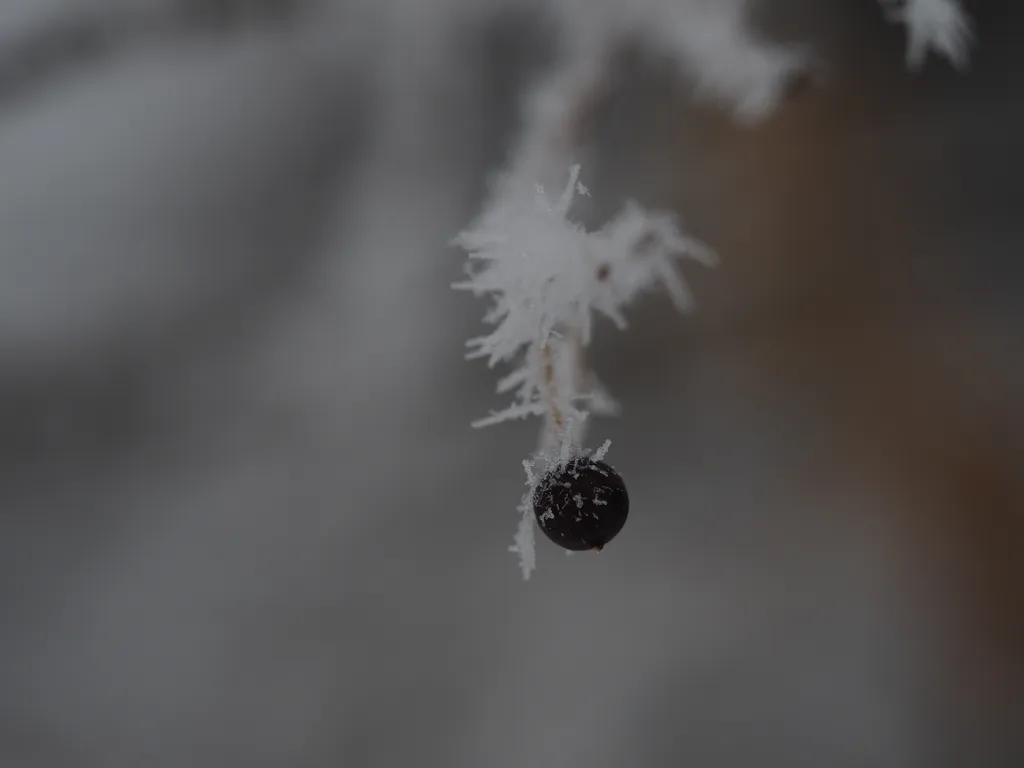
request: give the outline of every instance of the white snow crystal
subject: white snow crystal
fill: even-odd
[[[888,19],[893,22],[904,24],[907,28],[908,39],[906,56],[908,68],[917,70],[921,68],[929,49],[943,55],[958,69],[966,68],[968,60],[968,50],[973,38],[970,21],[959,5],[958,0],[879,0]]]
[[[524,580],[528,580],[535,567],[536,558],[535,553],[535,541],[532,500],[530,494],[526,494],[517,508],[521,516],[517,531],[514,537],[514,543],[509,547],[509,551],[519,555],[520,565]]]
[[[498,383],[498,392],[516,391],[513,404],[474,423],[478,427],[549,412],[549,385],[555,382],[566,417],[583,420],[577,405],[595,395],[581,389],[573,359],[574,345],[586,346],[590,342],[594,312],[604,314],[623,329],[627,326],[624,309],[640,292],[663,285],[681,310],[690,307],[691,296],[675,262],[680,257],[688,257],[710,265],[716,260],[709,248],[681,233],[672,216],[647,213],[633,203],[601,231],[589,232],[568,218],[573,198],[578,191],[579,165],[571,166],[567,185],[554,201],[540,188],[531,197],[502,194],[472,228],[462,233],[454,242],[465,249],[477,269],[471,269],[468,279],[452,287],[490,298],[493,305],[484,320],[495,327],[491,333],[469,340],[469,358],[485,358],[490,366],[519,359],[521,365]]]

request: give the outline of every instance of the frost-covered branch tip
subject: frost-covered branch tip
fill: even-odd
[[[468,279],[452,287],[490,298],[491,308],[484,320],[495,327],[489,334],[469,340],[469,358],[485,358],[489,364],[518,361],[520,366],[499,382],[498,393],[516,392],[513,404],[475,423],[479,427],[528,416],[546,416],[564,425],[564,419],[579,415],[578,404],[601,399],[593,378],[587,375],[581,353],[591,340],[595,312],[609,317],[619,328],[626,328],[625,308],[641,292],[664,285],[679,309],[688,309],[692,299],[676,263],[683,256],[711,265],[716,259],[705,245],[681,234],[672,216],[648,213],[635,204],[628,204],[620,214],[600,231],[590,232],[568,218],[574,196],[588,192],[579,181],[579,166],[571,166],[568,182],[557,198],[552,200],[541,186],[527,199],[507,197],[489,210],[474,227],[462,233],[455,242],[467,251],[470,261]]]
[[[546,469],[567,465],[582,450],[584,422],[589,412],[614,413],[615,405],[585,361],[585,349],[591,341],[595,314],[604,315],[622,329],[627,325],[625,309],[640,293],[663,286],[681,311],[691,307],[691,295],[676,263],[683,257],[711,266],[716,256],[704,244],[684,235],[671,215],[647,212],[633,202],[602,229],[591,232],[569,218],[573,200],[589,193],[579,180],[580,167],[573,165],[561,193],[554,199],[539,185],[531,195],[512,195],[510,185],[477,222],[454,241],[468,253],[467,279],[452,286],[488,298],[491,305],[484,319],[494,330],[468,341],[468,357],[485,359],[489,365],[515,363],[514,370],[498,382],[498,393],[515,393],[511,404],[473,423],[477,428],[537,415],[545,421],[536,463]],[[525,511],[516,546],[527,574],[533,555],[524,537],[532,537],[530,506],[524,501]]]

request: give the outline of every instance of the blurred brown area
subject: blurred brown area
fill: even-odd
[[[1024,156],[1017,142],[1024,126],[1019,75],[1024,61],[1016,49],[1024,18],[1007,3],[968,3],[980,42],[971,71],[960,75],[933,58],[925,75],[893,73],[893,43],[869,18],[870,9],[834,6],[817,20],[811,40],[830,40],[828,87],[796,92],[778,114],[751,132],[717,116],[684,108],[678,119],[683,140],[673,161],[683,188],[678,206],[691,225],[724,254],[721,269],[694,277],[701,306],[680,346],[694,356],[727,355],[735,365],[734,386],[752,399],[777,398],[807,415],[818,433],[804,456],[807,484],[872,487],[890,502],[856,512],[877,515],[909,592],[934,623],[938,650],[929,668],[925,699],[941,726],[933,765],[1018,764],[1024,757],[1020,715],[1024,709],[1024,310],[1019,297],[1024,284],[1019,224],[993,233],[985,228],[1012,212],[998,210],[1024,171]],[[1000,282],[1005,292],[979,292],[978,280]],[[798,30],[814,15],[792,9]],[[786,13],[773,20],[786,30]]]

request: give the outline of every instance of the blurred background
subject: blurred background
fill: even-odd
[[[595,224],[630,198],[680,211],[689,231],[720,251],[719,269],[688,268],[698,310],[680,317],[660,295],[635,308],[629,333],[601,327],[594,365],[622,402],[623,418],[591,426],[631,489],[631,521],[604,554],[567,556],[541,538],[537,571],[527,584],[508,550],[537,423],[473,431],[468,422],[500,404],[493,371],[462,359],[464,338],[477,334],[484,304],[449,290],[463,259],[446,244],[475,214],[516,133],[518,98],[557,56],[559,37],[532,4],[449,0],[5,0],[0,6],[0,765],[4,768],[226,768],[234,766],[487,768],[831,766],[999,768],[1024,765],[1024,288],[1019,182],[1024,176],[1023,13],[1013,2],[966,2],[979,39],[966,74],[933,57],[919,75],[904,69],[904,34],[866,0],[765,0],[757,18],[766,36],[810,44],[828,64],[826,86],[798,91],[767,122],[744,128],[692,95],[668,64],[625,43],[589,134]]]

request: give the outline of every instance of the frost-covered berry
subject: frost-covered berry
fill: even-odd
[[[600,550],[619,533],[627,520],[629,504],[628,494],[621,476],[606,463],[586,457],[578,457],[549,471],[541,478],[532,495],[533,510],[542,531],[557,545],[570,551]]]

